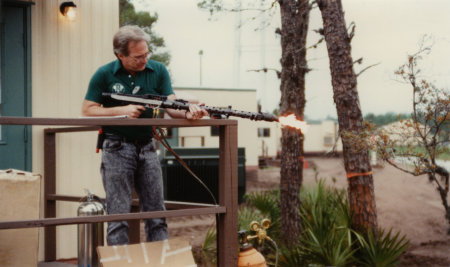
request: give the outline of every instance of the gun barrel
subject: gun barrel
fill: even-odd
[[[256,121],[261,120],[273,122],[277,122],[279,121],[277,117],[272,114],[260,112],[250,112],[246,111],[236,110],[229,108],[222,108],[206,106],[202,106],[208,113],[213,114],[218,114],[227,116],[232,116],[239,117]]]
[[[274,115],[270,114],[272,116],[264,120],[271,122],[279,122],[279,118]]]

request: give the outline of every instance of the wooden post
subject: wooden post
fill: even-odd
[[[136,244],[140,243],[140,232],[141,234],[140,228],[140,224],[141,220],[137,219],[139,220],[129,220],[127,221],[129,226],[129,240],[130,244]],[[136,204],[134,200],[131,207],[131,213],[139,213],[140,211],[139,202],[138,200]],[[132,197],[134,199],[138,199],[138,196],[135,190],[133,188]]]
[[[52,218],[56,217],[56,201],[48,198],[50,197],[47,196],[56,194],[56,147],[55,132],[50,132],[44,131],[44,204],[44,218]],[[56,226],[45,227],[45,261],[56,261]]]
[[[238,203],[237,199],[238,193],[238,173],[237,168],[238,164],[237,137],[237,125],[228,125],[224,126],[220,126],[220,143],[219,176],[219,206],[226,206],[226,213],[218,215],[217,226],[217,247],[218,267],[237,266],[238,248],[238,241],[237,237],[238,225],[238,216],[237,212],[238,208]]]

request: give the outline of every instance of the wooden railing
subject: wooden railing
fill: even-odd
[[[130,226],[130,242],[139,242],[139,220],[153,218],[189,216],[194,215],[216,214],[217,236],[217,248],[218,266],[236,266],[238,249],[237,232],[238,187],[237,160],[237,120],[203,120],[191,121],[179,119],[144,119],[84,118],[80,119],[48,118],[0,117],[0,125],[46,125],[71,126],[62,128],[48,128],[44,130],[44,215],[43,219],[0,222],[0,229],[11,229],[35,227],[45,227],[45,261],[52,261],[56,259],[56,226],[61,225],[130,220],[134,222]],[[167,211],[147,212],[81,217],[56,218],[56,201],[79,201],[79,196],[58,195],[56,191],[56,184],[59,180],[56,176],[56,134],[69,132],[92,131],[97,129],[101,125],[114,125],[125,126],[148,125],[164,127],[186,127],[219,126],[220,130],[219,141],[220,156],[219,161],[219,205],[214,205],[185,203],[177,202],[166,202]]]

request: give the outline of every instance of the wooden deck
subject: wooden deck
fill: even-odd
[[[42,125],[69,126],[61,128],[48,128],[44,130],[44,196],[45,200],[44,209],[45,218],[37,220],[9,221],[0,222],[0,229],[11,229],[35,227],[45,227],[45,261],[51,262],[56,260],[56,226],[61,225],[128,220],[134,221],[130,226],[130,239],[132,243],[139,242],[140,231],[139,222],[142,219],[168,217],[174,217],[209,214],[216,214],[218,266],[236,266],[238,249],[237,230],[238,223],[237,212],[238,208],[237,193],[238,188],[237,159],[237,120],[204,120],[190,121],[182,119],[128,119],[106,118],[37,118],[15,117],[0,117],[0,125]],[[148,125],[164,127],[185,127],[220,126],[219,143],[220,156],[219,163],[219,205],[195,205],[191,203],[167,202],[168,211],[140,212],[116,215],[109,215],[82,217],[56,218],[56,201],[79,201],[80,196],[59,195],[56,191],[58,180],[56,176],[56,135],[71,132],[93,131],[98,129],[100,125]]]

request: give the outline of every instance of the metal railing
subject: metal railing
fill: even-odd
[[[44,125],[71,126],[62,128],[48,128],[44,130],[44,218],[33,220],[7,221],[0,222],[0,229],[11,229],[37,227],[45,227],[45,261],[51,261],[56,260],[56,226],[61,225],[116,221],[128,220],[133,222],[130,226],[130,239],[132,243],[139,242],[140,233],[139,220],[145,219],[166,217],[176,217],[211,214],[216,214],[217,236],[217,248],[218,266],[237,266],[238,243],[237,238],[238,183],[237,162],[237,120],[203,120],[191,121],[180,119],[126,119],[104,118],[83,118],[79,119],[65,118],[37,118],[15,117],[0,117],[0,125]],[[98,129],[100,125],[134,126],[139,125],[149,125],[161,127],[187,127],[218,126],[220,130],[219,141],[219,205],[198,204],[166,201],[167,211],[146,212],[80,217],[56,218],[56,201],[79,201],[80,196],[59,195],[56,191],[56,184],[58,180],[56,176],[56,134],[72,132],[91,131]]]

